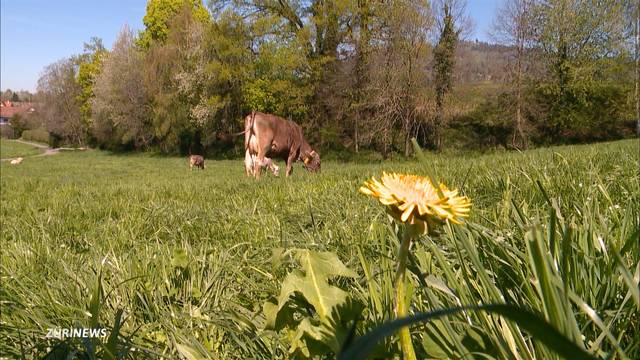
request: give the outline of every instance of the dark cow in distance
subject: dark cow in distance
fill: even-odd
[[[292,121],[286,120],[274,115],[257,112],[253,112],[245,118],[245,149],[251,156],[255,155],[254,168],[253,174],[256,178],[260,177],[260,169],[267,164],[266,158],[279,158],[286,161],[286,176],[291,175],[293,163],[299,160],[303,162],[304,166],[308,171],[315,172],[320,170],[320,155],[312,148],[304,137],[300,126]]]

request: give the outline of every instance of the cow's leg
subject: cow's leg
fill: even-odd
[[[286,163],[286,177],[288,177],[291,175],[293,168],[293,164],[295,161],[296,157],[295,153],[290,153]]]
[[[257,158],[254,162],[254,175],[256,179],[259,179],[261,175],[261,172],[263,164],[264,164],[267,151],[261,147],[260,147],[258,151]]]
[[[253,158],[248,149],[246,149],[245,154],[245,174],[248,176],[252,176],[253,174]]]

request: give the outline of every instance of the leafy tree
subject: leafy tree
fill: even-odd
[[[148,49],[154,41],[164,42],[168,38],[169,32],[169,28],[171,21],[179,12],[183,7],[187,7],[192,11],[195,18],[204,23],[208,22],[210,16],[206,9],[202,4],[202,0],[150,0],[147,2],[146,13],[143,19],[145,29],[140,35],[137,42],[143,49]]]
[[[443,5],[443,25],[437,45],[434,51],[434,64],[435,80],[436,102],[436,114],[435,121],[431,127],[432,135],[430,146],[434,149],[440,150],[442,143],[442,138],[441,129],[444,125],[444,105],[445,95],[451,91],[452,85],[452,75],[454,67],[454,58],[456,46],[459,38],[460,32],[454,28],[454,20],[450,4],[446,1]]]
[[[567,138],[567,133],[577,128],[589,126],[594,119],[589,116],[586,119],[581,111],[588,105],[595,93],[599,93],[598,83],[607,80],[607,69],[611,69],[610,60],[612,54],[620,53],[623,40],[623,2],[612,0],[595,2],[586,0],[549,0],[538,3],[535,9],[536,42],[542,51],[550,80],[541,84],[540,93],[548,103],[548,114],[546,118],[545,130],[556,142]]]
[[[77,81],[81,88],[81,92],[78,99],[83,120],[89,129],[91,126],[91,116],[92,112],[91,105],[94,95],[93,87],[96,79],[102,68],[102,62],[104,57],[107,53],[100,38],[92,37],[89,43],[84,43],[84,53],[77,58],[79,64],[77,77]]]

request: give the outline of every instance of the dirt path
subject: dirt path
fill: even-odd
[[[47,145],[45,145],[22,140],[20,139],[16,139],[12,141],[28,145],[42,149],[52,149]]]
[[[38,148],[39,149],[44,149],[44,152],[39,154],[24,156],[20,156],[25,159],[28,158],[53,155],[60,153],[59,152],[62,148],[53,148],[37,143],[17,139],[13,141]],[[12,157],[10,158],[4,158],[0,159],[0,161],[11,161],[20,157]],[[70,150],[75,150],[74,148]]]

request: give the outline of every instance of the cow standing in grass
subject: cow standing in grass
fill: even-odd
[[[308,171],[315,172],[320,170],[320,156],[309,144],[303,135],[301,127],[297,124],[274,115],[266,114],[259,112],[253,112],[245,118],[245,149],[249,156],[255,156],[253,176],[259,179],[261,167],[268,166],[268,159],[280,158],[286,161],[286,176],[290,176],[294,162],[302,161],[304,166]]]
[[[193,166],[198,167],[203,170],[205,169],[204,158],[200,155],[190,155],[189,158],[189,164],[190,170],[193,170]]]

